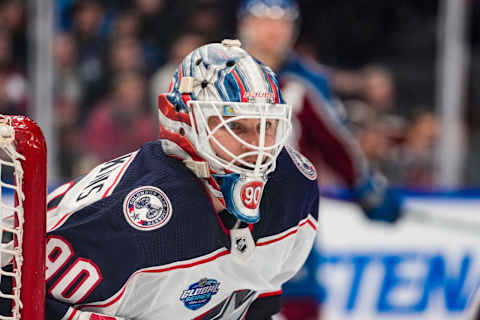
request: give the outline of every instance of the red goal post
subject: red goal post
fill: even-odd
[[[0,319],[20,319],[37,320],[44,319],[45,291],[45,261],[46,213],[46,144],[42,133],[38,126],[29,118],[22,116],[6,116],[0,115],[0,229],[1,233],[0,258],[2,266],[13,263],[13,271],[6,272],[3,268],[0,272],[3,281],[7,278],[11,278],[13,290],[9,292],[0,291],[0,298],[9,300],[12,306],[10,315],[0,315]]]

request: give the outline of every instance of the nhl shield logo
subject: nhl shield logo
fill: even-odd
[[[126,220],[132,227],[138,230],[147,231],[157,229],[165,225],[171,217],[172,213],[172,207],[170,201],[164,192],[157,188],[152,186],[142,186],[131,191],[125,198],[123,207]]]
[[[302,174],[306,177],[311,180],[316,180],[317,178],[317,173],[315,168],[311,162],[304,156],[299,152],[293,148],[289,146],[284,146],[295,164]]]
[[[237,250],[241,253],[245,252],[245,251],[247,248],[247,241],[245,237],[240,237],[235,239],[235,246]]]

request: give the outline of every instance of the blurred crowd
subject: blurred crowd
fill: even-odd
[[[57,0],[54,48],[55,80],[55,117],[59,142],[59,162],[62,178],[67,179],[79,175],[98,163],[134,150],[144,142],[155,139],[158,133],[156,107],[158,94],[167,91],[171,76],[181,58],[200,45],[235,35],[235,7],[238,2],[207,0],[186,1],[152,0]],[[358,68],[341,68],[329,66],[332,90],[335,94],[338,112],[354,133],[371,164],[386,174],[395,185],[424,188],[433,188],[433,151],[439,133],[438,122],[431,105],[415,106],[406,111],[399,108],[396,76],[392,70],[377,61],[371,61]],[[26,1],[14,0],[0,0],[0,114],[28,114],[27,31],[27,14]],[[319,64],[317,47],[300,35],[296,50]]]
[[[356,137],[371,166],[386,175],[392,183],[398,186],[413,188],[434,188],[434,148],[438,137],[439,123],[430,106],[415,106],[414,110],[400,110],[396,102],[396,88],[393,75],[388,69],[380,65],[372,65],[366,66],[357,72],[333,71],[333,90],[339,98],[340,114],[344,115],[345,121]]]

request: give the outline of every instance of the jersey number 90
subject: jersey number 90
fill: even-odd
[[[71,264],[67,269],[63,271],[53,284],[50,287],[48,291],[55,299],[73,304],[77,304],[83,301],[98,285],[103,279],[99,268],[93,261],[80,257],[71,262],[74,252],[71,246],[66,240],[61,237],[52,235],[47,238],[46,257],[46,282],[50,281],[55,276],[68,264]]]

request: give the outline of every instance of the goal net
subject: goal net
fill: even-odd
[[[22,319],[35,320],[44,319],[45,279],[45,251],[46,187],[46,145],[42,134],[38,126],[31,120],[23,116],[6,116],[0,115],[0,233],[1,237],[0,252],[0,260],[2,268],[0,272],[0,319]]]

